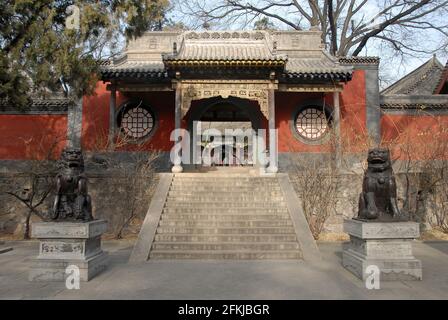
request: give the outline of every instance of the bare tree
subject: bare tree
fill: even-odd
[[[130,164],[118,163],[118,167],[122,174],[122,180],[123,199],[121,211],[123,212],[122,218],[114,229],[114,237],[117,239],[123,239],[125,229],[140,215],[143,215],[147,209],[157,181],[155,167],[154,163],[159,156],[158,152],[134,152],[130,154],[131,158]]]
[[[32,138],[25,143],[28,145],[33,145],[38,148],[32,153],[34,157],[31,160],[26,172],[24,172],[24,176],[28,181],[28,185],[17,190],[6,191],[6,194],[12,196],[27,208],[23,225],[23,239],[30,239],[30,222],[33,214],[43,220],[48,218],[48,214],[41,209],[45,204],[54,187],[54,177],[57,171],[54,161],[55,150],[58,146],[66,138],[54,137],[48,146],[48,137],[45,133]]]
[[[314,238],[318,239],[324,228],[326,221],[330,216],[335,214],[335,209],[337,201],[337,171],[330,163],[317,165],[315,162],[305,162],[300,165],[296,165],[293,179],[295,183],[299,197],[301,198],[304,212],[307,221]]]
[[[356,56],[365,50],[368,42],[377,41],[387,44],[390,48],[403,54],[422,53],[431,53],[441,49],[446,50],[448,34],[448,0],[423,0],[419,1],[403,0],[378,0],[374,1],[360,0],[260,0],[217,0],[213,1],[195,0],[178,0],[178,9],[184,14],[193,18],[190,25],[194,28],[200,27],[203,23],[227,27],[237,23],[244,28],[250,26],[256,21],[265,17],[276,23],[281,28],[288,28],[298,30],[306,29],[312,26],[318,26],[322,31],[322,39],[327,45],[332,54],[339,56],[351,55]],[[442,40],[431,43],[428,39],[428,30],[434,37],[441,36]],[[422,40],[426,45],[422,47]]]
[[[94,163],[100,164],[104,168],[112,171],[113,178],[109,177],[109,183],[115,184],[113,179],[117,181],[117,185],[120,201],[114,202],[119,210],[120,214],[113,218],[112,225],[112,231],[114,239],[122,239],[125,235],[133,222],[138,222],[138,218],[145,214],[158,181],[156,170],[156,162],[160,155],[158,151],[147,151],[146,140],[136,140],[129,136],[118,130],[118,131],[112,143],[108,137],[108,129],[103,127],[101,122],[95,122],[91,129],[95,138],[92,142],[90,151],[93,155],[92,159]],[[114,158],[113,153],[122,151],[126,152],[126,160]]]
[[[417,136],[413,131],[395,124],[398,132],[397,137],[389,144],[392,150],[398,160],[397,165],[399,172],[404,177],[403,186],[403,210],[409,214],[412,220],[425,223],[428,222],[431,226],[448,233],[448,181],[447,177],[448,171],[448,131],[446,127],[446,123],[440,117],[421,110],[417,112],[432,119],[428,120],[432,125],[426,129],[421,129]]]

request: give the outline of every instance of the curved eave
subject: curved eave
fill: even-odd
[[[325,82],[330,81],[347,82],[352,79],[352,72],[295,72],[289,73],[285,73],[281,75],[280,80],[286,82],[308,81],[315,82],[319,82],[323,81]]]
[[[167,68],[201,68],[206,67],[210,68],[217,67],[221,68],[250,67],[273,67],[275,68],[284,67],[287,61],[280,59],[271,59],[267,60],[263,59],[243,60],[206,60],[184,59],[177,59],[175,60],[165,60],[164,63]]]
[[[72,100],[63,98],[59,98],[57,99],[35,99],[31,100],[29,104],[21,107],[16,106],[12,104],[8,101],[4,99],[0,100],[0,113],[7,113],[14,114],[18,113],[20,114],[24,113],[33,114],[43,114],[48,113],[63,114],[67,113],[69,107],[73,102]]]
[[[169,79],[168,75],[166,71],[143,70],[135,69],[124,69],[118,70],[109,69],[107,70],[101,70],[101,79],[104,81],[115,79],[138,79],[156,81],[163,81]]]
[[[401,103],[388,103],[384,104],[381,104],[381,109],[384,110],[418,110],[422,111],[429,110],[448,110],[448,104],[446,103],[413,103],[407,103],[409,104]]]

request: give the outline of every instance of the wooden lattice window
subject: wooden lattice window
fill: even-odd
[[[123,134],[130,138],[135,139],[140,139],[149,136],[152,131],[153,131],[155,122],[153,114],[150,108],[139,103],[138,105],[129,105],[124,108],[121,113],[121,116],[119,120],[119,125],[121,130]]]
[[[319,140],[325,136],[329,129],[329,122],[326,114],[322,107],[314,106],[310,106],[301,110],[297,115],[295,121],[295,127],[299,135],[304,138],[310,140]]]

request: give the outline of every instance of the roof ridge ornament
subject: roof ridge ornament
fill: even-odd
[[[173,42],[173,54],[177,54],[177,42]]]
[[[239,39],[243,39],[262,40],[266,38],[265,32],[259,31],[212,31],[214,32],[206,31],[191,31],[185,33],[184,38],[188,40],[198,40],[202,39],[207,40],[220,40]]]
[[[344,64],[379,64],[380,60],[380,58],[375,56],[345,56],[341,57],[338,57],[339,63]]]

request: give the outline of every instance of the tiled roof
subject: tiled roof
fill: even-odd
[[[328,57],[312,58],[303,58],[290,59],[287,63],[286,66],[286,71],[289,73],[321,73],[350,72],[351,68],[339,65],[337,62],[333,61]]]
[[[114,65],[110,65],[102,67],[101,70],[102,77],[106,79],[121,78],[143,78],[164,79],[168,77],[163,63],[161,62],[132,61],[123,61],[125,62]]]
[[[164,55],[164,61],[177,60],[218,60],[222,61],[235,60],[286,60],[286,56],[274,54],[267,42],[265,33],[261,32],[194,32],[186,34],[178,52],[170,54]]]
[[[307,82],[305,81],[316,82],[341,81],[346,82],[351,80],[352,76],[351,72],[343,73],[345,72],[336,72],[326,73],[320,72],[316,73],[306,72],[295,72],[293,73],[285,73],[281,75],[280,80],[283,82],[289,82],[287,81],[296,82]]]
[[[398,94],[396,95],[384,95],[380,96],[380,104],[382,109],[387,110],[418,110],[422,111],[427,110],[448,110],[448,96],[440,95],[408,95]]]
[[[444,69],[444,70],[441,75],[439,82],[435,90],[434,94],[448,94],[448,60],[447,62]]]
[[[327,54],[321,45],[320,33],[312,32],[275,32],[271,33],[266,31],[212,31],[200,32],[168,33],[159,32],[146,33],[144,37],[139,39],[129,45],[127,50],[123,57],[115,60],[113,64],[102,66],[102,74],[103,80],[107,80],[120,77],[127,78],[166,79],[172,75],[171,70],[191,70],[198,67],[204,70],[217,67],[225,67],[229,70],[234,67],[261,67],[274,68],[285,82],[290,79],[326,81],[348,81],[351,77],[352,67],[339,64],[337,59]]]
[[[438,86],[444,67],[435,56],[424,64],[393,84],[380,93],[384,95],[400,94],[417,95],[432,95]]]
[[[394,110],[429,110],[444,109],[448,109],[448,104],[446,103],[384,103],[386,104],[381,104],[381,109]]]
[[[186,43],[181,51],[176,56],[167,56],[165,60],[173,60],[177,59],[182,60],[269,60],[286,59],[286,57],[281,57],[273,55],[262,43],[245,43],[241,42],[237,43],[227,42],[225,43]]]
[[[70,99],[60,98],[52,98],[50,99],[32,99],[30,104],[21,108],[11,104],[9,101],[4,99],[0,100],[0,112],[5,113],[48,113],[64,113],[68,111],[68,108],[72,101]]]
[[[380,61],[380,58],[378,57],[368,57],[356,56],[354,57],[340,57],[338,61],[342,64],[348,65],[359,64],[367,65],[365,64],[373,64],[378,65]]]
[[[283,76],[283,80],[293,79],[298,80],[298,79],[306,81],[306,80],[317,81],[325,80],[340,81],[350,81],[352,74],[352,68],[348,66],[343,66],[334,58],[322,51],[322,54],[317,57],[297,57],[289,59],[286,65],[285,72]]]

